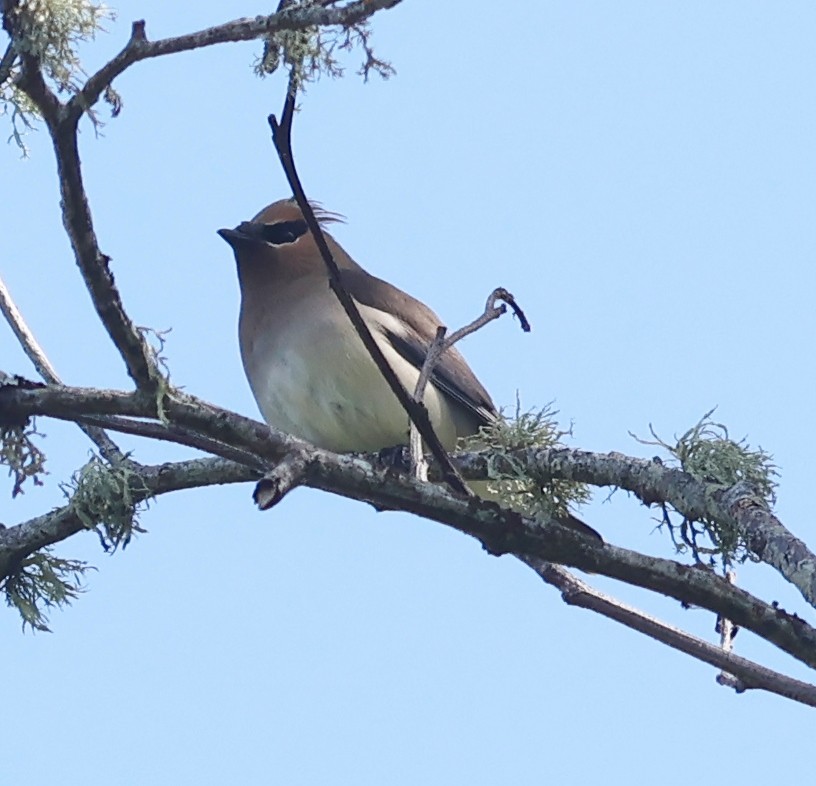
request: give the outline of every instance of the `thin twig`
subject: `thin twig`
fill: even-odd
[[[434,340],[429,347],[414,391],[414,400],[422,403],[425,389],[441,356],[459,341],[499,317],[506,312],[506,305],[497,306],[496,302],[500,300],[510,305],[521,324],[522,329],[526,332],[530,332],[530,326],[523,311],[517,304],[514,297],[505,289],[497,288],[488,297],[483,314],[472,322],[456,331],[446,339],[446,327],[439,326]],[[418,479],[427,480],[429,468],[423,452],[421,438],[412,420],[410,431],[410,451],[412,471]]]
[[[465,337],[473,333],[485,325],[503,315],[506,311],[505,303],[510,306],[514,314],[519,320],[523,332],[530,332],[531,327],[523,311],[517,303],[513,295],[503,288],[497,288],[488,297],[483,314],[469,324],[452,333],[446,340],[443,352]],[[495,305],[499,301],[504,303],[499,306]]]
[[[414,401],[388,363],[361,315],[353,299],[342,284],[338,268],[303,188],[296,170],[291,143],[291,129],[295,108],[296,92],[292,78],[290,84],[280,122],[271,114],[268,119],[272,131],[273,141],[288,181],[327,268],[332,288],[377,367],[409,417],[409,421],[415,423],[431,452],[442,467],[445,481],[457,492],[466,496],[472,495],[451,461],[434,430],[427,410],[423,405]]]
[[[0,309],[15,336],[38,373],[47,383],[62,384],[56,372],[28,326],[19,310],[16,306],[6,285],[0,276]]]
[[[446,327],[438,326],[434,340],[429,347],[427,354],[419,375],[413,394],[414,402],[423,403],[424,393],[434,367],[445,346]],[[412,471],[415,477],[420,481],[427,482],[428,478],[429,465],[424,455],[423,446],[421,435],[414,422],[410,421],[409,445]]]
[[[727,671],[734,682],[729,684],[739,693],[749,689],[759,689],[771,692],[809,706],[816,707],[816,686],[794,679],[749,660],[732,654],[682,630],[667,624],[643,612],[599,591],[577,578],[564,568],[533,557],[521,556],[521,560],[530,567],[545,581],[561,591],[563,600],[568,604],[594,611],[697,659]]]
[[[26,354],[42,378],[49,384],[62,384],[61,380],[31,331],[13,300],[5,283],[0,276],[0,309]],[[92,425],[78,423],[79,428],[96,444],[104,458],[111,463],[120,463],[127,460],[121,450],[102,428]]]
[[[496,306],[497,301],[509,304],[520,321],[522,329],[527,333],[531,329],[524,313],[510,293],[502,288],[496,288],[487,299],[484,312],[476,319],[456,331],[446,338],[446,328],[440,325],[434,340],[429,348],[419,376],[414,394],[415,399],[421,399],[427,384],[440,357],[458,342],[506,313],[506,305]]]
[[[178,444],[218,456],[261,472],[266,471],[268,463],[258,458],[254,453],[231,446],[191,429],[174,424],[168,424],[130,419],[116,416],[99,416],[88,415],[78,417],[77,422],[135,436]]]

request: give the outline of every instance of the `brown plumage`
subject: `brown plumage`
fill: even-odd
[[[270,425],[333,451],[371,451],[407,442],[408,418],[371,359],[330,287],[327,270],[295,201],[283,199],[264,208],[249,222],[219,233],[235,251],[242,297],[239,333],[244,368],[261,411]],[[369,274],[326,232],[326,239],[341,272],[342,283],[357,303],[372,333],[403,384],[412,392],[428,349],[442,321],[427,306],[383,280]],[[496,418],[495,404],[456,348],[445,352],[436,366],[424,399],[436,430],[446,447],[452,448],[459,437],[470,435]],[[324,226],[340,220],[338,215],[318,208],[317,217]]]

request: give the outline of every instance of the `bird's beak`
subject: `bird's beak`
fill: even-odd
[[[234,229],[222,228],[217,231],[217,234],[229,244],[234,249],[244,239],[240,232]]]
[[[233,229],[225,228],[218,230],[217,234],[223,239],[235,250],[243,245],[251,244],[255,245],[260,244],[265,244],[265,240],[254,232],[252,232],[253,226],[251,222],[243,222]]]

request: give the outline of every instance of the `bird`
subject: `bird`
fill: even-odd
[[[329,284],[329,273],[297,201],[289,197],[266,206],[250,220],[217,232],[234,251],[240,288],[239,343],[244,370],[262,416],[270,426],[335,453],[376,452],[408,443],[409,417],[383,377]],[[314,204],[314,212],[339,271],[341,283],[354,300],[373,337],[403,386],[412,394],[426,355],[442,321],[428,306],[384,280],[369,273],[345,251],[326,229],[343,218]],[[433,370],[423,398],[435,431],[445,449],[452,450],[458,441],[496,423],[499,415],[493,400],[455,346],[443,352]]]
[[[329,273],[295,200],[283,199],[264,208],[252,220],[218,232],[232,247],[236,258],[241,296],[239,341],[244,370],[261,413],[269,425],[333,452],[371,452],[408,443],[409,417],[381,375],[329,284]],[[425,355],[442,321],[429,307],[391,284],[366,272],[327,231],[323,233],[340,271],[340,280],[355,302],[384,355],[407,391],[413,392]],[[435,367],[424,398],[433,426],[445,449],[452,450],[459,438],[475,434],[481,426],[495,424],[498,414],[493,401],[455,346],[443,353]],[[322,228],[338,221],[338,216],[318,208],[315,212]]]

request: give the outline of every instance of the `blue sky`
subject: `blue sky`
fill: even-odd
[[[505,286],[518,297],[534,327],[527,336],[508,318],[467,339],[462,349],[499,405],[541,405],[553,399],[581,448],[652,456],[627,433],[681,433],[714,405],[731,432],[771,451],[782,471],[777,512],[796,533],[813,543],[810,464],[816,429],[813,416],[816,169],[816,8],[808,2],[548,2],[516,4],[406,0],[375,20],[377,51],[399,71],[389,82],[347,79],[310,86],[294,125],[295,153],[307,193],[349,220],[334,233],[361,264],[431,304],[453,328],[473,318],[494,286]],[[721,781],[764,782],[810,743],[810,710],[767,695],[736,695],[714,684],[714,670],[584,611],[568,608],[520,562],[487,556],[474,541],[409,515],[386,513],[310,490],[298,490],[268,514],[253,509],[250,485],[163,496],[142,518],[148,530],[123,553],[107,558],[92,534],[59,545],[59,555],[87,559],[99,568],[79,602],[51,617],[52,634],[22,635],[14,612],[0,614],[6,716],[0,785],[185,783],[378,784],[621,783],[658,778],[664,785]],[[235,44],[138,64],[116,82],[125,110],[96,137],[86,123],[80,149],[97,231],[134,321],[171,332],[166,349],[173,380],[194,393],[248,415],[258,414],[239,364],[236,333],[238,295],[231,250],[214,234],[287,193],[265,119],[282,106],[283,78],[257,80],[250,69],[258,44]],[[128,379],[91,311],[61,225],[55,170],[47,135],[30,135],[31,159],[21,161],[14,145],[0,148],[5,193],[0,271],[58,371],[72,384],[124,387]],[[152,39],[271,10],[233,0],[180,4],[119,2],[119,19],[84,55],[92,70],[125,44],[131,19],[145,18]],[[0,521],[11,524],[61,503],[60,483],[87,458],[89,446],[75,428],[40,421],[51,463],[46,485],[14,501],[0,494]],[[612,542],[669,556],[669,540],[635,501],[600,491],[582,514]],[[593,577],[593,582],[699,635],[714,637],[712,616]],[[808,618],[814,616],[770,569],[748,565],[739,571],[740,584]],[[737,652],[810,680],[806,670],[742,632]],[[33,374],[8,331],[0,329],[0,368]],[[145,463],[183,457],[183,450],[124,440]],[[761,736],[766,756],[745,756],[746,742]]]

